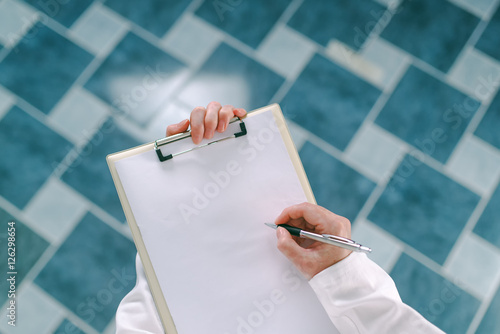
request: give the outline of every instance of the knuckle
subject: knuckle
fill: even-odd
[[[216,101],[214,101],[210,102],[207,106],[207,109],[216,108],[220,108],[221,106],[221,104],[220,103]]]

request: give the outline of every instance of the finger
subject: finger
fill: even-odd
[[[231,119],[234,115],[234,109],[232,105],[225,105],[220,109],[219,116],[219,120],[217,128],[217,131],[220,133],[226,130],[227,127]]]
[[[234,115],[240,117],[240,118],[245,116],[247,113],[245,109],[241,108],[235,108],[234,111]]]
[[[191,133],[192,139],[195,144],[199,144],[203,138],[204,132],[205,132],[204,123],[206,111],[205,108],[201,107],[196,107],[191,113],[190,117],[191,129]]]
[[[278,227],[276,234],[277,234],[277,247],[292,263],[297,264],[300,259],[304,256],[304,249],[298,245],[289,232],[284,228]]]
[[[285,208],[282,212],[276,219],[275,224],[278,225],[288,223],[295,221],[296,224],[298,220],[307,220],[305,216],[307,215],[307,211],[309,211],[312,204],[306,202],[299,204],[295,205]]]
[[[209,139],[213,137],[214,133],[218,123],[219,111],[221,108],[221,104],[217,102],[210,102],[207,107],[207,111],[205,117],[205,125],[204,123],[205,128],[204,137],[205,139]]]
[[[167,137],[172,135],[187,131],[187,130],[189,126],[189,120],[187,119],[184,120],[176,124],[169,125],[166,130],[166,135]]]

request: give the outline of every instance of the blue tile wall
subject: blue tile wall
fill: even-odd
[[[498,316],[498,311],[500,308],[500,288],[496,293],[478,329],[476,333],[479,334],[484,334],[495,333],[500,327],[500,319]]]
[[[95,135],[81,151],[81,156],[71,164],[62,176],[62,180],[101,207],[121,222],[126,221],[105,159],[107,155],[116,152],[132,147],[137,146],[139,143],[128,134],[119,129],[115,122],[112,118],[108,118],[97,131]]]
[[[145,41],[133,33],[128,33],[85,85],[87,89],[105,101],[119,109],[127,115],[134,117],[140,122],[144,122],[143,119],[148,118],[157,111],[163,101],[159,96],[164,91],[168,91],[172,84],[171,80],[181,71],[185,68],[184,64],[156,47]]]
[[[336,213],[354,221],[360,210],[375,187],[374,183],[345,164],[331,156],[307,141],[300,151],[300,157],[307,175],[318,204]],[[324,184],[330,185],[324,188]]]
[[[199,86],[206,85],[207,78],[211,78],[211,85],[221,87],[227,87],[228,89],[233,85],[239,85],[239,78],[245,78],[246,90],[246,98],[247,104],[240,107],[250,110],[269,103],[272,97],[285,80],[282,77],[256,61],[243,54],[227,44],[223,43],[218,47],[204,64],[186,84],[190,86],[194,85]],[[202,105],[206,105],[209,101],[202,101],[197,99],[197,96],[190,96],[189,101],[193,106]],[[232,99],[232,97],[228,96],[229,100],[223,102],[226,104],[236,104]]]
[[[23,208],[44,183],[65,156],[73,147],[67,140],[15,105],[0,121],[0,145],[2,153],[6,158],[0,160],[0,195],[7,197],[15,205],[19,208]],[[24,159],[25,163],[18,163]]]
[[[410,67],[402,79],[376,120],[376,123],[427,154],[444,163],[450,156],[468,124],[479,106],[478,102],[419,69],[415,67]]]
[[[296,81],[281,103],[285,115],[295,123],[299,124],[331,144],[342,150],[346,147],[352,137],[356,132],[381,93],[378,89],[348,71],[322,56],[316,54]]]
[[[182,0],[170,0],[167,2],[163,0],[142,0],[138,6],[138,3],[133,1],[108,0],[104,3],[109,7],[138,25],[159,37],[163,36],[192,1]]]
[[[42,24],[38,22],[25,36],[16,47],[16,51],[9,53],[5,59],[0,63],[0,83],[13,92],[43,112],[47,114],[63,96],[93,58],[89,53]],[[17,70],[23,67],[23,71]]]
[[[490,242],[500,248],[500,226],[499,222],[500,206],[500,186],[498,186],[495,192],[494,192],[481,216],[478,221],[474,229],[474,232]]]
[[[54,331],[54,334],[70,334],[68,333],[75,334],[84,334],[85,332],[83,331],[67,319],[64,319],[61,323],[59,327]]]
[[[476,130],[475,135],[496,147],[500,149],[500,93],[497,94]]]
[[[114,316],[117,307],[122,298],[135,286],[135,268],[133,262],[136,253],[134,245],[130,240],[121,235],[89,212],[82,220],[35,279],[35,283],[49,293],[78,316],[97,330],[102,331]]]
[[[19,321],[40,320],[40,334],[73,332],[110,333],[114,330],[114,313],[120,300],[134,285],[135,248],[105,159],[106,155],[141,144],[145,139],[163,136],[167,124],[184,119],[190,108],[215,100],[251,110],[275,102],[281,105],[318,204],[350,219],[355,231],[373,238],[362,242],[376,250],[381,246],[388,257],[382,265],[392,274],[404,301],[448,333],[500,333],[500,278],[492,274],[495,269],[478,263],[457,262],[457,254],[467,251],[469,237],[486,243],[482,250],[494,258],[500,251],[500,172],[491,164],[500,158],[500,85],[491,84],[491,100],[478,100],[468,86],[481,75],[489,82],[500,69],[500,8],[498,0],[349,0],[168,0],[121,1],[117,0],[0,0],[1,13],[10,20],[0,23],[0,244],[5,244],[7,220],[15,220],[18,230],[18,284],[44,290],[38,297],[57,308],[57,319],[41,319],[34,314],[20,314]],[[461,165],[465,160],[472,165],[478,158],[491,166],[477,174]],[[62,193],[71,208],[45,208],[42,203],[53,203]],[[480,290],[465,273],[486,272]],[[6,280],[0,281],[0,308],[5,308]],[[339,42],[349,48],[331,48]],[[400,59],[401,64],[391,63],[387,59]],[[470,152],[471,140],[478,150]],[[489,68],[485,78],[480,69]],[[7,332],[0,322],[0,332]]]
[[[360,48],[375,27],[380,29],[379,22],[383,15],[386,8],[376,2],[369,0],[344,0],[329,2],[323,1],[305,0],[288,23],[291,27],[309,37],[318,43],[325,46],[333,39],[337,39],[356,50]]]
[[[479,22],[478,18],[445,0],[406,0],[401,3],[396,13],[382,33],[381,37],[428,63],[443,72],[447,72]],[[447,17],[447,23],[443,24],[442,17]]]
[[[500,7],[498,7],[495,14],[494,14],[485,30],[476,45],[477,48],[490,56],[500,60],[500,38],[498,32],[500,29]]]
[[[443,264],[475,207],[479,201],[479,197],[467,189],[429,167],[421,161],[411,156],[406,156],[403,160],[390,181],[386,189],[377,202],[368,217],[373,222],[421,252],[439,264]]]
[[[283,13],[286,7],[290,4],[291,0],[278,0],[272,1],[258,0],[252,1],[204,1],[202,5],[196,10],[196,15],[240,40],[253,48],[257,48],[261,42]],[[248,29],[249,25],[253,28]]]
[[[424,266],[404,253],[400,258],[391,272],[391,275],[395,282],[403,302],[407,303],[418,311],[426,318],[447,333],[466,333],[468,325],[471,321],[480,304],[478,300],[464,291],[454,284]]]
[[[28,273],[49,245],[47,241],[36,233],[16,217],[12,215],[8,212],[0,208],[0,220],[2,228],[0,232],[0,254],[4,260],[0,264],[0,269],[2,273],[2,277],[6,277],[8,272],[12,271],[17,272],[16,277],[16,286],[20,285]],[[15,271],[8,268],[7,256],[8,234],[8,222],[15,222],[15,240],[16,256]],[[0,281],[0,304],[3,304],[7,299],[8,284],[5,278]]]
[[[80,16],[93,2],[93,0],[54,0],[52,1],[48,0],[43,1],[37,0],[23,0],[33,6],[49,17],[57,21],[67,27],[70,27]]]

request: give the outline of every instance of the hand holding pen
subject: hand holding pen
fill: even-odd
[[[303,238],[291,235],[287,229],[278,227],[277,230],[278,244],[278,248],[302,273],[308,280],[325,269],[347,257],[352,251],[341,246],[336,247],[324,242],[317,242],[308,238]],[[346,239],[345,242],[350,239],[351,235],[350,223],[348,219],[335,214],[320,206],[308,203],[303,203],[286,208],[275,221],[276,225],[286,224],[304,230],[309,231],[317,235],[332,235]]]

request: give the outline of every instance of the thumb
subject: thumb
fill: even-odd
[[[189,126],[189,120],[187,119],[184,120],[176,124],[173,124],[168,126],[166,131],[166,135],[167,137],[172,135],[187,131],[187,130]]]
[[[286,229],[282,227],[278,227],[277,232],[277,248],[293,263],[297,265],[298,260],[303,256],[304,249],[297,244],[290,234]]]

